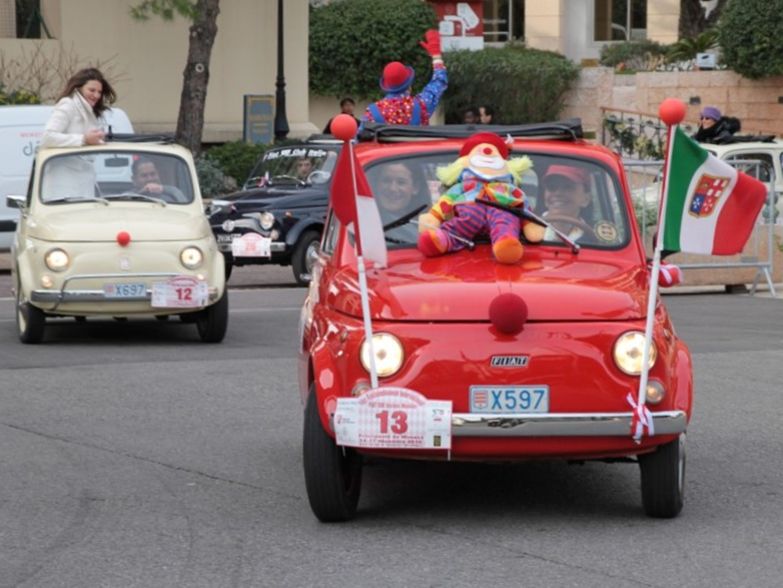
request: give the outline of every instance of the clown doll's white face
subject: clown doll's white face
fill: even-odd
[[[490,179],[504,176],[510,173],[506,159],[501,155],[496,147],[488,143],[482,143],[473,148],[467,156],[467,168],[484,178]]]

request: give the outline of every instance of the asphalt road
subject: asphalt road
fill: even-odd
[[[39,347],[18,344],[5,274],[0,279],[0,587],[441,586],[777,586],[783,573],[783,456],[781,452],[780,388],[783,381],[783,301],[762,297],[717,294],[666,296],[680,335],[690,344],[695,364],[696,406],[688,437],[686,505],[680,518],[664,521],[647,519],[641,511],[638,468],[633,464],[528,463],[508,465],[372,462],[367,468],[358,518],[349,524],[318,524],[308,508],[301,465],[301,412],[295,375],[296,327],[304,289],[285,287],[291,277],[288,268],[232,276],[231,320],[226,340],[220,345],[201,344],[192,325],[151,321],[59,321]]]

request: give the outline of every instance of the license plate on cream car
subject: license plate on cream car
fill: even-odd
[[[145,283],[108,283],[103,286],[104,295],[108,298],[141,298],[146,297],[146,287]]]
[[[536,386],[471,386],[469,391],[470,399],[470,412],[475,413],[549,413],[549,387],[544,385]]]

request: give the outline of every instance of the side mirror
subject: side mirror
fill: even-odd
[[[26,208],[26,197],[19,195],[8,195],[6,198],[6,206],[9,208],[13,208],[23,210]]]

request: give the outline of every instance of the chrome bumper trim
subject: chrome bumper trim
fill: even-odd
[[[494,414],[456,413],[452,415],[452,435],[460,437],[543,437],[566,436],[630,436],[632,412],[622,413]],[[687,420],[685,411],[670,411],[652,412],[655,435],[678,434],[686,430]]]
[[[70,282],[82,279],[106,279],[121,278],[128,281],[140,278],[169,278],[176,277],[183,274],[163,272],[148,273],[119,273],[97,274],[79,274],[67,277],[60,290],[48,290],[40,289],[31,291],[30,298],[31,302],[46,303],[54,303],[54,307],[48,310],[55,311],[61,303],[72,302],[135,302],[151,300],[152,294],[151,289],[147,289],[143,296],[127,297],[107,297],[103,290],[89,289],[66,289]],[[217,300],[218,291],[217,287],[208,287],[209,302]]]
[[[284,252],[286,248],[285,242],[275,242],[270,243],[270,251],[274,253]],[[231,242],[222,242],[218,241],[218,250],[224,253],[231,253]]]

